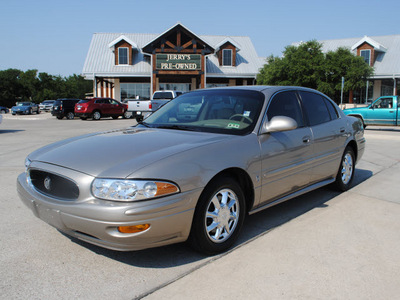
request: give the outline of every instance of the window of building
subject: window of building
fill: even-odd
[[[128,64],[129,59],[128,54],[128,48],[124,47],[120,47],[119,49],[118,47],[118,64],[120,65],[124,65]]]
[[[370,65],[370,62],[371,50],[361,50],[360,52],[360,56],[363,57],[365,62],[369,65]]]
[[[222,52],[222,65],[225,66],[232,66],[232,50],[230,49],[223,49]]]
[[[139,96],[139,99],[148,100],[150,99],[150,83],[122,83],[120,84],[121,96],[121,101],[125,100],[126,99],[135,99]]]

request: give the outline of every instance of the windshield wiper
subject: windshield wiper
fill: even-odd
[[[200,131],[196,128],[184,125],[178,125],[174,124],[172,125],[160,125],[156,126],[156,128],[167,129],[179,130],[190,131]]]

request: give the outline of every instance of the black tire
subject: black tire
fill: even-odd
[[[246,208],[245,200],[243,192],[239,184],[233,179],[229,177],[218,177],[206,186],[196,206],[191,232],[189,237],[189,241],[194,249],[207,255],[211,255],[223,252],[230,248],[234,243],[238,237],[245,218]]]
[[[32,113],[32,109],[30,108],[28,112],[29,115],[33,114]]]
[[[87,120],[87,117],[80,117],[81,120]]]
[[[37,111],[37,114],[41,114],[39,113],[41,112],[39,108]]]
[[[100,111],[94,111],[92,115],[92,119],[95,120],[99,120],[101,119],[101,115]]]
[[[133,116],[132,112],[125,111],[123,115],[124,120],[125,119],[129,119],[133,117]]]
[[[7,112],[5,110],[1,110],[0,112],[1,114],[5,114]]]
[[[351,186],[354,177],[355,165],[355,157],[353,149],[351,147],[347,147],[344,152],[341,161],[338,172],[336,178],[335,185],[338,190],[343,191],[347,191]]]
[[[113,117],[112,115],[112,119],[118,119],[119,116],[114,115]]]
[[[73,120],[75,116],[76,115],[72,112],[68,112],[66,116],[67,119],[69,120]]]
[[[57,118],[58,119],[60,120],[63,119],[63,115],[58,115]]]

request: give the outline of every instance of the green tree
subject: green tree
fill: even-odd
[[[340,98],[341,86],[341,78],[345,76],[345,85],[344,90],[347,91],[358,89],[364,87],[366,83],[366,79],[373,75],[373,68],[367,65],[362,58],[354,55],[347,48],[339,48],[335,51],[332,51],[325,54],[322,51],[322,45],[315,40],[303,43],[298,46],[290,46],[286,47],[282,57],[276,57],[272,56],[268,57],[266,63],[257,76],[257,80],[258,84],[273,85],[290,85],[307,87],[319,90],[334,99]]]
[[[66,78],[67,77],[56,76],[34,70],[28,70],[24,72],[16,69],[10,69],[6,70],[0,71],[0,104],[9,107],[13,106],[18,101],[27,100],[39,103],[46,99],[69,98],[85,98],[85,94],[92,91],[92,81],[85,80],[82,76],[75,74]]]
[[[10,107],[14,105],[17,99],[22,98],[23,87],[19,79],[20,79],[21,71],[16,69],[8,69],[0,72],[0,105]]]

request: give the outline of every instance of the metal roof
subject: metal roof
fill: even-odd
[[[324,52],[333,51],[340,47],[344,47],[351,50],[353,48],[353,53],[356,53],[356,48],[353,47],[357,45],[361,45],[364,40],[376,48],[379,47],[376,60],[374,64],[374,74],[373,78],[391,78],[400,76],[400,35],[388,35],[386,36],[374,36],[331,40],[325,40],[319,41],[323,46],[322,51]]]
[[[140,50],[149,43],[159,37],[159,34],[121,33],[94,33],[83,68],[82,75],[88,79],[92,79],[96,76],[111,77],[150,77],[151,73],[150,56]],[[207,55],[206,68],[207,77],[226,77],[235,78],[242,77],[255,78],[260,68],[263,66],[264,62],[257,54],[255,49],[249,37],[243,36],[225,36],[199,35],[197,36],[214,48],[225,40],[233,40],[240,45],[240,52],[237,52],[235,67],[220,66],[216,54]],[[134,53],[133,58],[132,65],[115,65],[115,59],[113,49],[109,47],[110,43],[114,42],[122,36],[124,36],[137,45],[138,49],[133,49]]]

